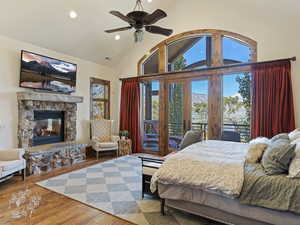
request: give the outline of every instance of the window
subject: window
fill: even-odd
[[[90,89],[91,103],[90,101],[91,106],[90,111],[90,115],[91,119],[100,119],[98,118],[110,119],[110,81],[103,80],[95,78],[91,78],[90,83]]]
[[[250,114],[251,106],[251,73],[242,73],[240,74],[228,74],[223,76],[223,122],[222,131],[225,136],[231,135],[236,137],[235,141],[240,141],[245,142],[249,141],[250,137],[250,124],[251,118]]]
[[[190,31],[179,34],[167,39],[158,44],[146,55],[138,62],[138,74],[140,75],[155,74],[161,72],[158,68],[165,68],[165,72],[182,71],[190,71],[213,66],[215,67],[230,64],[239,63],[252,61],[256,61],[257,53],[257,43],[253,40],[247,37],[232,32],[210,29]],[[160,52],[166,58],[160,57]]]
[[[225,65],[256,61],[257,53],[257,43],[253,40],[242,35],[226,31],[209,29],[185,32],[166,39],[157,45],[138,62],[138,75],[145,75],[141,80],[152,84],[151,89],[142,92],[144,101],[148,101],[148,106],[144,106],[144,120],[156,121],[155,115],[159,115],[155,136],[146,130],[148,141],[155,141],[155,150],[166,154],[171,151],[179,150],[182,138],[188,130],[200,130],[203,138],[214,140],[228,138],[239,141],[248,141],[250,134],[250,112],[251,108],[250,97],[251,70],[249,66],[238,65],[228,68],[222,67]],[[152,102],[156,93],[155,82],[160,83],[159,96],[157,106]],[[158,76],[148,76],[146,75],[160,73]],[[158,112],[153,113],[154,107]]]
[[[182,39],[175,41],[169,45],[168,45],[167,49],[168,59],[168,71],[172,71],[189,70],[198,69],[202,68],[209,67],[211,63],[211,37],[207,36],[198,36],[196,37],[190,37]]]
[[[237,63],[247,62],[251,61],[251,48],[245,43],[236,39],[231,38],[226,36],[224,36],[223,38],[222,36],[222,41],[223,51],[222,49],[223,55],[223,61],[224,65],[228,64],[232,64]]]
[[[159,64],[158,66],[159,58],[158,51],[156,51],[150,56],[149,56],[143,64],[143,73],[144,75],[149,74],[153,74],[158,73],[159,69]]]
[[[191,103],[192,101],[191,107],[192,129],[195,130],[201,130],[206,132],[208,123],[208,80],[197,80],[191,82]]]

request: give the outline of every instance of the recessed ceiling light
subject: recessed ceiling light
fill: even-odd
[[[116,35],[115,36],[115,40],[120,40],[121,36],[118,34]]]
[[[152,0],[147,0],[149,4],[150,2],[151,4]]]
[[[78,16],[76,12],[72,10],[73,11],[70,11],[69,15],[71,19],[74,19],[78,17],[76,16]]]

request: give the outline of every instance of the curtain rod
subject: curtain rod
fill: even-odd
[[[264,61],[256,62],[240,63],[236,64],[228,65],[223,66],[206,68],[195,70],[181,71],[169,72],[157,74],[149,75],[145,75],[133,77],[121,78],[119,79],[120,81],[133,79],[138,78],[147,78],[163,76],[173,75],[182,73],[195,72],[209,71],[210,70],[224,69],[238,67],[246,66],[257,65],[266,63],[270,63],[284,61],[296,61],[296,57],[294,56],[295,57],[279,59],[275,60]]]

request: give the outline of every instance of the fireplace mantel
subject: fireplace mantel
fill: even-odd
[[[28,100],[35,101],[57,102],[74,103],[82,103],[83,101],[83,97],[79,96],[75,96],[62,94],[42,93],[34,92],[17,92],[17,95],[18,101]]]

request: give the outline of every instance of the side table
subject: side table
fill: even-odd
[[[128,155],[132,154],[132,141],[129,139],[125,139],[127,140],[119,140],[119,145],[118,156],[121,156]]]

